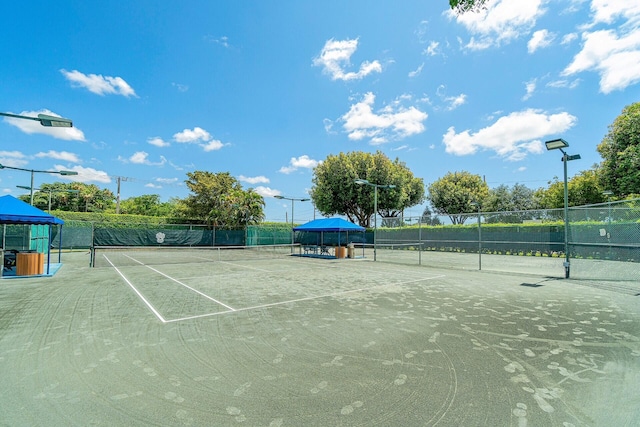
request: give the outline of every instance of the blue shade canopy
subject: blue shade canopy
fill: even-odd
[[[365,228],[340,218],[327,218],[321,219],[314,220],[293,229],[295,231],[331,232],[356,231],[364,232]]]
[[[65,224],[62,220],[55,217],[16,198],[10,195],[0,197],[0,224]]]

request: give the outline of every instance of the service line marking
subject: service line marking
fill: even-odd
[[[169,279],[190,290],[226,308],[230,311],[237,311],[234,308],[212,297],[207,295],[200,291],[191,287],[172,277],[166,274],[127,255],[126,256],[132,260],[149,269]]]
[[[334,297],[351,293],[370,291],[374,289],[389,286],[402,286],[413,283],[446,277],[444,275],[430,277],[417,279],[404,282],[383,284],[370,287],[344,291],[329,294],[312,296],[290,300],[260,305],[241,308],[213,313],[208,313],[200,315],[189,316],[181,318],[167,320],[166,322],[169,323],[215,316],[235,312],[239,312],[259,309],[291,304],[304,301]]]

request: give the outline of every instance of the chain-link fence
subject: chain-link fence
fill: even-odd
[[[376,235],[376,259],[385,261],[445,267],[534,274],[555,277],[566,277],[565,262],[569,260],[571,278],[584,279],[640,282],[640,199],[589,206],[568,208],[569,231],[565,245],[564,209],[503,212],[480,212],[460,215],[399,218],[380,218]],[[373,245],[369,245],[369,256],[373,256]]]

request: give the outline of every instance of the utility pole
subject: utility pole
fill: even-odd
[[[117,188],[116,209],[116,214],[120,214],[120,195],[121,181],[125,181],[125,182],[134,180],[131,178],[119,176],[118,176],[116,177],[115,177],[117,181]]]

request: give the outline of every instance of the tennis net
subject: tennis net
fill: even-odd
[[[144,265],[180,264],[201,263],[223,261],[235,261],[279,258],[294,255],[300,255],[302,247],[298,244],[281,244],[277,245],[239,246],[205,247],[148,246],[96,246],[91,249],[91,267],[113,267]]]

